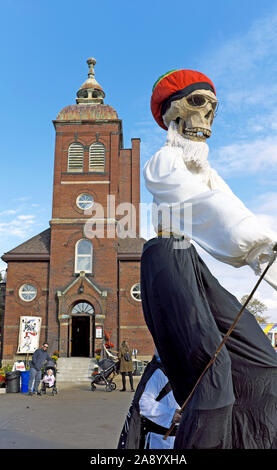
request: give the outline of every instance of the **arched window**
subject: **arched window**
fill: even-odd
[[[91,241],[87,239],[81,239],[76,243],[75,250],[75,273],[79,273],[83,271],[87,273],[91,273],[92,271],[92,263],[93,247]]]
[[[71,172],[82,172],[83,170],[84,152],[84,148],[82,144],[78,143],[75,142],[70,145],[68,149],[68,171]]]
[[[98,142],[94,142],[90,147],[89,150],[89,171],[94,172],[103,173],[105,170],[105,147],[102,143]]]
[[[84,313],[92,315],[93,313],[94,315],[94,309],[92,305],[86,302],[79,302],[73,307],[72,312],[72,314],[84,314]]]

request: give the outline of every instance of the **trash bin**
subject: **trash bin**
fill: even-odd
[[[6,393],[16,393],[20,392],[20,372],[18,371],[14,371],[12,372],[6,372]]]
[[[30,372],[30,370],[25,370],[27,371],[20,371],[21,379],[21,392],[23,393],[27,393],[28,391],[28,387]]]

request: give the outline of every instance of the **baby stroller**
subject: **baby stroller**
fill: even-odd
[[[48,361],[44,369],[43,377],[48,374],[47,373],[48,370],[52,370],[52,372],[55,378],[55,381],[53,385],[50,385],[50,384],[43,381],[43,378],[42,381],[41,388],[41,392],[42,394],[46,394],[46,392],[47,388],[52,389],[52,396],[53,396],[58,393],[56,385],[56,372],[57,372],[56,368],[56,364],[52,361]]]
[[[106,358],[99,362],[100,369],[101,370],[93,375],[92,374],[91,390],[94,391],[96,390],[96,385],[104,385],[106,388],[107,393],[116,389],[116,384],[112,381],[116,373],[118,373],[118,364],[120,363],[115,363],[112,359]]]

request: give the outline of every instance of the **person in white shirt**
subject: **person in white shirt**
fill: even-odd
[[[139,382],[132,402],[127,414],[119,439],[117,449],[173,449],[175,437],[181,417],[179,406],[174,397],[171,387],[156,349],[152,359],[147,365]],[[174,427],[173,432],[165,441],[164,436],[173,423]]]
[[[248,265],[259,275],[273,255],[273,249],[277,240],[277,234],[262,225],[258,220],[233,193],[226,183],[209,164],[206,138],[210,136],[216,103],[215,88],[210,79],[201,73],[188,70],[171,71],[158,80],[154,86],[151,102],[153,116],[161,127],[168,129],[166,143],[144,166],[145,187],[153,194],[153,224],[158,237],[145,243],[141,261],[141,282],[142,302],[145,319],[161,358],[178,404],[182,405],[242,307],[237,299],[219,284],[198,254],[192,240],[217,259],[235,267]],[[277,364],[276,353],[253,316],[246,310],[212,367],[208,370],[184,412],[175,441],[175,448],[277,448],[277,411],[275,405],[277,397]],[[276,260],[264,279],[277,290],[277,263]]]
[[[159,366],[151,376],[146,385],[139,402],[140,412],[143,418],[147,418],[143,421],[147,433],[145,437],[145,448],[156,449],[173,449],[174,445],[175,436],[170,436],[164,441],[164,436],[172,424],[172,423],[176,424],[180,422],[181,417],[178,404],[175,399],[169,382],[162,365]],[[161,362],[156,350],[155,355],[158,362]]]

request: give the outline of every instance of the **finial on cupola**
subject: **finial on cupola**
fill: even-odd
[[[83,84],[80,88],[77,93],[77,97],[76,102],[78,104],[103,104],[104,100],[105,94],[102,88],[95,79],[95,72],[94,67],[97,61],[93,58],[90,58],[86,61],[89,67],[88,78]]]

